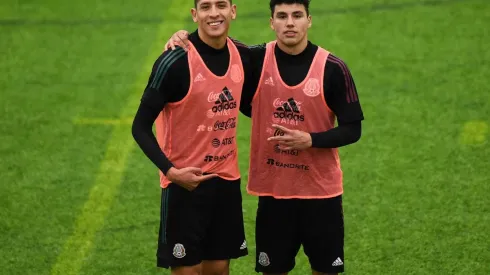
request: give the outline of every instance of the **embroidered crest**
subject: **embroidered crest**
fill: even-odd
[[[303,90],[306,95],[311,97],[315,97],[319,95],[320,93],[320,84],[319,80],[314,78],[310,78],[307,82]]]
[[[185,249],[183,245],[179,243],[178,243],[174,245],[173,253],[174,257],[179,258],[179,259],[184,257],[186,256]]]
[[[264,266],[268,266],[270,265],[270,261],[268,255],[264,252],[260,252],[259,256],[259,260],[258,261],[260,265]]]

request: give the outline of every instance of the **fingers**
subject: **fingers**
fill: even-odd
[[[294,149],[295,144],[294,143],[293,141],[280,141],[278,142],[279,148],[279,149],[284,150],[289,150]]]
[[[170,46],[173,52],[174,49],[175,51],[176,46],[175,48],[175,41],[171,38],[169,42],[170,42]]]
[[[192,173],[196,175],[202,175],[202,170],[200,168],[194,167],[188,167],[181,169],[184,170],[184,171]]]
[[[179,46],[180,46],[185,50],[187,51],[188,47],[188,46],[182,38],[178,35],[176,36],[178,37],[180,41],[178,42]]]
[[[279,144],[278,144],[280,149],[283,150],[290,150],[286,148],[292,148],[296,145],[292,142],[279,142]]]
[[[266,140],[271,141],[291,141],[293,138],[290,136],[273,136],[275,137],[270,137]]]
[[[283,131],[285,133],[291,133],[292,131],[292,130],[280,125],[274,124],[273,123],[272,127],[279,130]]]
[[[206,181],[210,179],[214,178],[218,176],[217,174],[209,174],[201,176],[200,176],[198,180],[200,181],[198,182]]]

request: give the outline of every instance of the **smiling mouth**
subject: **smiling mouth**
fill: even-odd
[[[215,27],[220,25],[225,21],[214,21],[216,22],[212,22],[206,23],[209,25],[213,27]]]

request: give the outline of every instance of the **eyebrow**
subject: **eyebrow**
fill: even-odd
[[[202,2],[201,1],[200,6],[207,5],[209,5],[213,3],[207,2]],[[223,1],[225,0],[221,1],[218,1],[214,4],[227,4],[227,1]]]
[[[294,15],[302,15],[305,13],[302,11],[295,11],[291,13]],[[287,13],[283,11],[280,11],[275,14],[277,15],[282,15],[280,16],[284,15],[287,15]]]

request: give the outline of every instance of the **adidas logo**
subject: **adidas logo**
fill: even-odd
[[[304,121],[304,115],[300,114],[299,108],[296,102],[293,98],[289,98],[287,101],[282,104],[282,106],[278,107],[274,113],[274,118],[284,119],[288,119],[298,121]]]
[[[207,80],[202,76],[202,74],[200,73],[195,77],[194,82],[199,82]]]
[[[343,265],[343,263],[341,259],[340,258],[339,256],[332,264],[332,266],[339,266]]]
[[[265,85],[275,86],[274,82],[272,78],[273,77],[269,77],[265,82]]]
[[[240,247],[240,250],[243,250],[247,248],[247,244],[245,239]]]
[[[231,93],[228,89],[227,87],[224,87],[222,91],[218,96],[218,97],[215,102],[214,101],[215,105],[216,106],[212,107],[212,112],[217,113],[219,112],[231,110],[237,108],[237,104]],[[209,95],[208,97],[208,102],[209,100]]]

